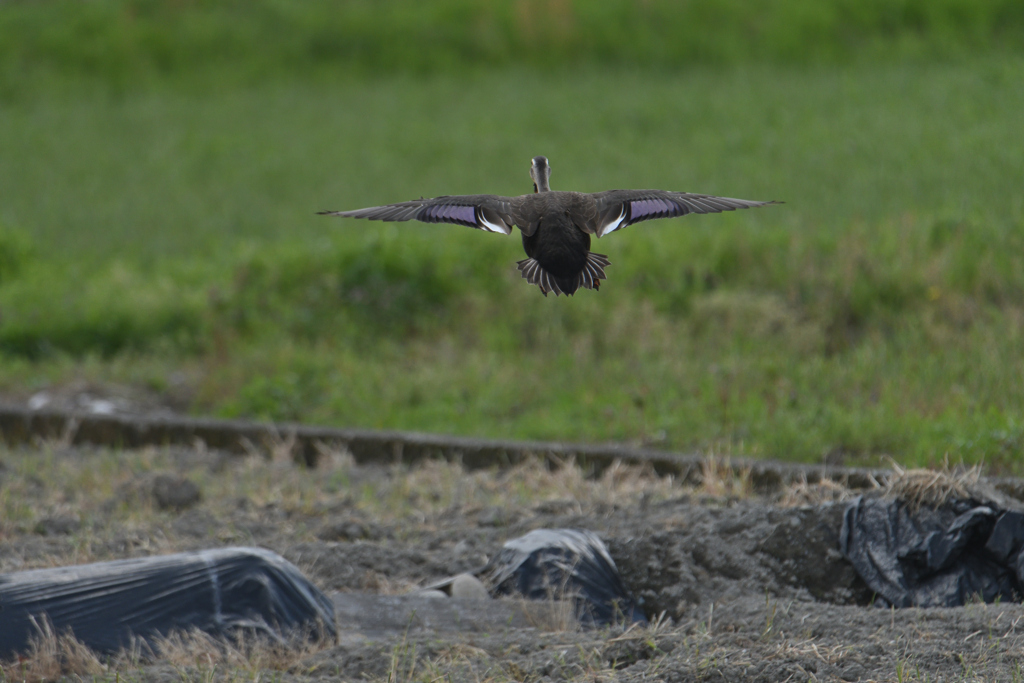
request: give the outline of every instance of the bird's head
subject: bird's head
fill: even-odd
[[[549,183],[550,169],[547,158],[543,156],[538,156],[533,158],[530,171],[530,175],[533,180],[535,192],[545,192],[550,191]]]

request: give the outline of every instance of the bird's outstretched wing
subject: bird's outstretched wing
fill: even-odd
[[[778,203],[773,201],[764,202],[671,191],[655,190],[612,190],[593,194],[597,204],[598,217],[597,236],[601,237],[618,229],[641,221],[680,216],[691,213],[711,213],[750,208]]]
[[[491,195],[467,195],[465,196],[443,196],[431,199],[422,199],[375,207],[366,208],[349,211],[324,211],[319,214],[396,222],[414,220],[431,223],[451,223],[463,225],[501,234],[510,234],[515,221],[513,217],[514,209],[514,198]]]

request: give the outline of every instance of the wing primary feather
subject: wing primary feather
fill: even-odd
[[[690,198],[690,202],[706,213],[711,213],[723,210],[706,201],[703,197],[701,198]],[[727,211],[732,209],[723,209]]]

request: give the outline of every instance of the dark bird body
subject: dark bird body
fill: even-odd
[[[445,196],[349,211],[321,212],[322,214],[390,221],[418,220],[430,223],[453,223],[508,235],[514,225],[520,229],[527,258],[517,264],[527,281],[540,287],[543,293],[572,295],[579,288],[598,289],[609,261],[606,256],[590,251],[592,235],[599,238],[611,232],[640,221],[698,213],[710,213],[761,206],[773,203],[658,190],[613,190],[595,193],[551,191],[548,182],[550,168],[545,157],[534,157],[530,172],[534,182],[534,193],[515,197],[488,195]]]

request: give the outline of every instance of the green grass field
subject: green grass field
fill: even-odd
[[[56,73],[94,79],[118,90],[132,89],[141,81],[173,80],[194,85],[198,72],[233,84],[278,75],[321,73],[439,73],[526,64],[547,71],[585,65],[685,68],[697,64],[730,65],[765,62],[790,64],[841,63],[853,60],[960,60],[971,54],[1007,50],[1018,53],[1024,37],[1024,7],[1016,0],[781,0],[768,3],[751,0],[641,0],[493,0],[484,4],[467,0],[323,0],[314,3],[297,0],[68,0],[8,0],[0,13],[0,92],[35,90],[39,76]]]
[[[188,409],[198,413],[494,436],[644,443],[671,448],[809,461],[829,456],[856,462],[936,463],[947,457],[1017,471],[1024,452],[1024,156],[1019,131],[1024,102],[1024,57],[983,55],[957,60],[638,68],[589,64],[551,72],[519,66],[436,73],[273,77],[221,87],[177,81],[124,89],[58,74],[7,94],[0,109],[0,385],[14,394],[73,379],[138,384],[162,393],[185,382]],[[613,260],[603,291],[547,299],[519,278],[513,263],[523,257],[517,233],[508,239],[455,226],[370,223],[318,217],[313,213],[442,194],[527,192],[529,158],[540,153],[550,157],[555,189],[664,188],[787,202],[760,210],[640,224],[594,245]]]

